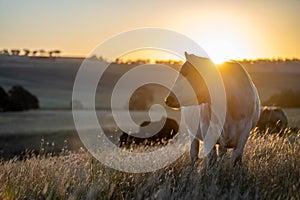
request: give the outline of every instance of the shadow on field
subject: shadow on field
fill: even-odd
[[[41,134],[37,133],[33,134],[23,134],[17,135],[19,134],[0,135],[0,157],[6,160],[10,159],[16,156],[21,159],[26,155],[28,151],[36,155],[41,154],[47,154],[52,153],[50,154],[56,155],[63,151],[63,150],[78,151],[83,145],[76,131],[58,131],[60,132],[45,134]]]

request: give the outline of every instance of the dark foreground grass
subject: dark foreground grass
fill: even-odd
[[[300,138],[298,133],[287,136],[253,134],[248,141],[245,149],[243,165],[232,167],[229,159],[225,158],[210,168],[205,168],[205,161],[200,161],[197,167],[192,168],[189,164],[188,154],[184,155],[172,165],[152,173],[132,174],[117,171],[104,166],[85,152],[75,153],[65,153],[57,157],[31,157],[22,161],[15,159],[0,162],[0,199],[300,199]]]

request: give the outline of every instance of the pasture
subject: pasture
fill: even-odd
[[[233,168],[230,164],[230,160],[226,157],[210,168],[206,168],[204,159],[199,162],[195,168],[191,168],[188,153],[184,155],[171,165],[155,172],[139,174],[124,173],[104,166],[83,150],[78,152],[64,151],[58,156],[45,155],[41,156],[32,156],[28,153],[28,158],[21,161],[17,159],[0,162],[0,199],[146,199],[240,199],[300,199],[300,141],[299,132],[287,129],[285,136],[259,134],[254,132],[250,137],[245,148],[243,164]]]
[[[22,84],[39,96],[42,109],[50,109],[54,108],[57,110],[47,110],[31,111],[20,113],[0,113],[0,155],[4,158],[0,162],[0,199],[192,199],[300,199],[300,109],[285,109],[291,129],[286,129],[284,134],[265,134],[253,132],[246,144],[244,154],[243,164],[233,168],[230,163],[229,154],[215,165],[210,168],[205,168],[205,160],[199,161],[195,168],[191,167],[188,152],[171,165],[155,172],[139,174],[124,173],[107,167],[102,164],[80,147],[82,145],[75,130],[71,112],[69,108],[73,80],[80,63],[78,60],[57,60],[48,61],[30,60],[21,60],[17,63],[11,60],[0,61],[0,84],[7,88],[16,83]],[[262,72],[256,71],[252,68],[249,72],[258,88],[262,100],[266,100],[271,95],[285,88],[299,89],[298,69],[293,73]],[[98,112],[99,118],[103,117],[103,123],[106,129],[114,133],[115,128],[109,122],[111,116],[107,116],[105,109]],[[108,72],[108,79],[114,75],[119,75],[132,67],[128,65],[119,66]],[[43,153],[38,155],[29,151],[21,160],[17,158],[9,159],[5,156],[16,155],[27,148]],[[99,108],[106,108],[105,102],[109,102],[106,95],[97,98],[102,100]],[[158,91],[156,100],[166,96],[165,90]],[[64,140],[68,138],[68,145],[64,146]],[[111,139],[117,141],[118,135]],[[43,143],[47,148],[43,149]]]

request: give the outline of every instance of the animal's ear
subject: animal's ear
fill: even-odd
[[[184,52],[186,60],[188,59],[189,55],[186,51]]]

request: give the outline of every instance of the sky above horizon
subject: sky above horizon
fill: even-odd
[[[118,33],[142,27],[153,27],[164,28],[179,32],[189,37],[199,44],[208,54],[212,59],[218,62],[231,59],[236,59],[266,57],[300,58],[300,22],[300,0],[268,0],[238,1],[234,0],[222,1],[173,1],[169,0],[161,1],[114,1],[93,0],[81,1],[77,0],[47,1],[29,0],[25,1],[9,0],[0,0],[0,22],[1,26],[0,43],[0,49],[27,48],[32,50],[41,49],[49,50],[60,49],[65,56],[86,56],[100,43]]]

